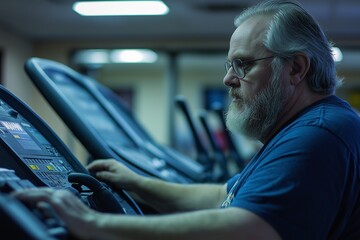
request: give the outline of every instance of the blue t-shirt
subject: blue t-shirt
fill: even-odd
[[[335,96],[331,96],[312,105],[304,110],[288,123],[269,141],[262,148],[241,173],[228,180],[228,192],[233,188],[234,197],[229,206],[244,208],[258,215],[274,227],[283,239],[297,240],[312,239],[360,239],[360,121],[359,117],[346,102]]]

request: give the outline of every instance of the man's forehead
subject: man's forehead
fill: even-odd
[[[268,27],[269,22],[268,24],[269,16],[260,15],[254,16],[249,18],[240,24],[236,29],[233,34],[231,38],[230,43],[229,55],[240,55],[249,56],[253,55],[257,52],[265,50],[263,43],[264,36]]]

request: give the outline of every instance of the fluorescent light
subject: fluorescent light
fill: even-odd
[[[166,15],[169,11],[168,7],[161,1],[80,1],[82,2],[77,2],[73,4],[73,10],[81,15],[86,16],[102,16],[125,15]]]
[[[115,50],[107,49],[89,49],[77,51],[73,57],[73,61],[77,64],[101,64],[122,63],[152,63],[156,61],[158,57],[155,51],[147,49],[113,49]]]
[[[341,51],[338,47],[332,47],[332,52],[333,58],[335,62],[341,62],[343,59],[343,55]]]
[[[129,49],[127,50],[113,50],[110,55],[110,58],[112,62],[121,63],[152,63],[156,61],[157,59],[157,54],[154,52],[150,50],[146,49]]]
[[[109,50],[103,49],[88,49],[90,50],[86,50],[78,51],[74,56],[74,61],[78,63],[95,64],[102,64],[109,63]]]

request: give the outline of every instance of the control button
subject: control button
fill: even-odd
[[[29,167],[33,170],[39,170],[40,168],[36,165],[30,164]]]
[[[47,165],[46,167],[49,171],[53,171],[56,169],[51,165]]]

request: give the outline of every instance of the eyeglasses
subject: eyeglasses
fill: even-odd
[[[254,62],[271,58],[276,57],[274,56],[268,56],[270,57],[266,57],[252,60],[244,61],[240,60],[242,59],[234,59],[231,61],[226,61],[225,64],[225,69],[227,74],[230,69],[232,67],[236,75],[240,78],[244,78],[246,75],[246,69],[250,64]]]

